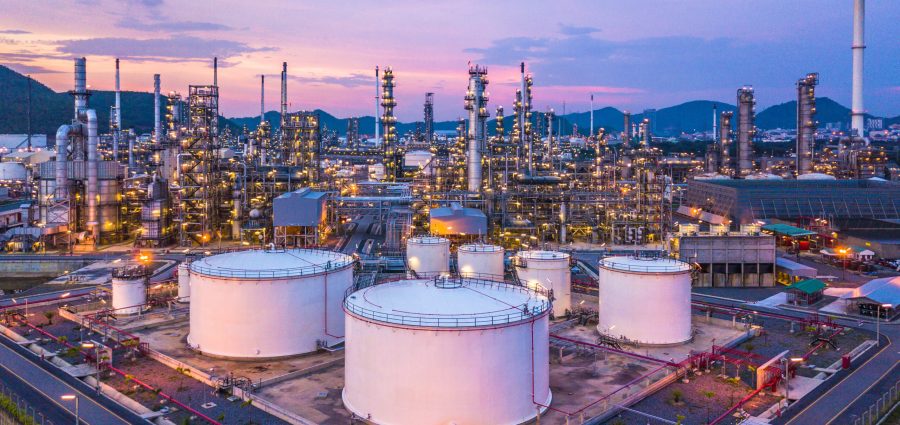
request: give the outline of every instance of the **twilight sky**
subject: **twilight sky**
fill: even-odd
[[[674,0],[438,1],[309,1],[239,0],[197,1],[157,0],[0,0],[0,63],[32,76],[60,92],[72,88],[72,56],[88,57],[88,82],[94,89],[113,89],[115,56],[122,58],[122,89],[151,91],[153,73],[162,73],[162,90],[186,92],[188,84],[210,84],[212,56],[219,56],[220,109],[227,117],[259,114],[259,74],[267,74],[266,110],[278,109],[278,77],[281,61],[288,61],[290,110],[321,108],[339,116],[373,114],[374,65],[393,66],[397,84],[399,119],[420,121],[425,91],[435,91],[435,119],[444,120],[464,115],[463,102],[469,61],[489,66],[491,110],[500,103],[509,111],[518,78],[518,63],[524,60],[535,79],[535,107],[587,111],[590,93],[595,93],[595,107],[611,106],[638,111],[702,98],[735,103],[735,90],[746,83],[755,86],[759,108],[794,99],[794,82],[807,72],[820,72],[819,96],[829,96],[849,107],[850,95],[852,0]],[[872,114],[891,116],[900,112],[900,1],[869,0],[866,15],[865,105]]]

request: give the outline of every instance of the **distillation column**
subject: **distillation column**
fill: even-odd
[[[738,111],[737,166],[736,177],[743,177],[751,173],[753,168],[752,145],[752,140],[755,134],[755,104],[754,91],[752,87],[746,86],[739,89],[737,93]]]
[[[469,85],[465,100],[465,108],[468,112],[469,118],[467,162],[467,188],[470,193],[480,193],[482,189],[482,154],[485,144],[485,123],[489,114],[487,107],[488,98],[485,91],[486,85],[488,84],[486,68],[476,65],[469,68]]]
[[[384,109],[381,119],[384,132],[384,140],[382,146],[385,171],[385,180],[395,182],[400,173],[400,165],[398,159],[397,144],[398,142],[396,130],[396,118],[393,111],[397,103],[393,93],[395,85],[392,69],[388,67],[384,69],[382,80],[382,90],[381,105]]]
[[[813,152],[815,139],[815,133],[817,125],[815,121],[815,87],[818,83],[818,73],[810,73],[798,81],[797,86],[798,97],[797,106],[797,143],[796,150],[797,158],[796,167],[797,175],[808,174],[812,169]]]
[[[426,144],[430,146],[433,142],[434,128],[433,103],[434,93],[428,92],[426,95],[424,107],[424,135]]]
[[[730,154],[730,148],[732,141],[731,123],[733,115],[733,111],[723,111],[721,114],[721,122],[719,126],[719,156],[720,162],[719,173],[730,177],[733,173],[733,169]]]

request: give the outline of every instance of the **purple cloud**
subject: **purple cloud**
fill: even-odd
[[[31,34],[31,32],[29,31],[18,29],[3,29],[5,30],[0,30],[0,34],[16,35]]]
[[[175,60],[206,60],[217,55],[220,59],[226,59],[253,52],[274,51],[278,49],[271,47],[251,47],[244,43],[229,40],[213,39],[206,39],[190,36],[180,36],[160,39],[138,39],[113,37],[78,40],[68,40],[60,41],[58,51],[75,55],[88,55],[111,56],[140,61]]]
[[[348,88],[363,86],[368,86],[374,84],[374,75],[370,75],[359,73],[355,73],[345,76],[324,76],[312,77],[289,75],[289,79],[302,83],[307,83],[317,85],[336,85]]]

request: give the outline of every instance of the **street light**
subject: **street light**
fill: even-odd
[[[80,425],[79,408],[79,399],[77,395],[71,394],[65,394],[67,395],[62,395],[60,399],[68,401],[70,400],[74,400],[75,404],[75,425]]]
[[[804,361],[804,358],[800,357],[794,357],[790,358],[784,357],[780,359],[783,367],[784,378],[785,378],[784,388],[785,408],[790,404],[789,399],[789,390],[790,372],[789,367],[791,363],[799,363]]]
[[[95,381],[96,379],[96,391],[98,395],[100,392],[100,379],[99,375],[100,369],[100,363],[99,346],[92,342],[82,342],[81,347],[84,349],[94,349],[94,353],[96,364]]]
[[[894,305],[887,303],[883,304],[879,304],[877,307],[876,320],[876,347],[880,347],[880,312],[882,308],[891,309]]]

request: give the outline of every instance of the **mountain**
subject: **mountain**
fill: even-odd
[[[721,102],[696,100],[646,113],[652,122],[653,134],[661,136],[676,136],[683,132],[711,131],[712,126],[712,107],[716,107],[718,112],[735,110],[736,106]],[[23,133],[27,131],[26,118],[28,78],[0,64],[0,133]],[[58,93],[33,79],[32,84],[32,131],[37,134],[44,133],[52,136],[60,125],[70,121],[73,115],[72,97],[67,93]],[[134,129],[138,134],[151,132],[153,123],[153,93],[139,92],[122,92],[123,114],[123,126],[127,129]],[[760,129],[783,128],[790,129],[796,126],[796,100],[769,107],[757,114],[756,124]],[[821,125],[840,122],[845,128],[849,121],[849,109],[825,96],[816,100],[817,118]],[[108,132],[110,107],[114,104],[114,91],[93,91],[89,101],[89,106],[97,110],[101,132]],[[594,123],[595,131],[601,127],[612,133],[622,132],[623,112],[611,106],[594,110]],[[562,134],[572,134],[573,126],[577,125],[579,133],[586,134],[590,126],[590,112],[578,112],[561,116]],[[259,123],[259,116],[228,118],[219,116],[220,129],[228,128],[234,133],[239,133],[245,125],[252,132]],[[321,125],[342,135],[346,133],[348,119],[336,117],[323,110],[315,110],[319,113]],[[375,121],[372,116],[359,117],[359,133],[374,135]],[[455,120],[434,122],[435,131],[455,131],[457,124]],[[400,135],[415,131],[417,122],[397,122],[397,130]],[[277,129],[280,119],[279,111],[268,111],[265,118]],[[504,123],[507,133],[514,126],[512,111],[509,107]],[[900,123],[900,116],[884,119],[884,126]],[[635,113],[631,122],[638,123],[645,117],[645,113]],[[487,125],[489,134],[494,134],[495,120],[490,118]]]
[[[72,120],[74,115],[73,97],[66,92],[58,93],[37,81],[32,79],[31,95],[32,133],[54,135],[59,126]],[[0,64],[0,133],[27,133],[27,119],[28,78]],[[152,132],[153,123],[153,93],[122,91],[121,98],[123,115],[122,120],[124,129],[133,129],[139,134]],[[97,110],[100,133],[108,132],[110,112],[115,100],[115,91],[92,91],[88,101],[89,107]],[[224,117],[220,116],[220,128],[230,127],[234,131],[240,128]],[[164,116],[165,98],[162,98],[161,112]]]

